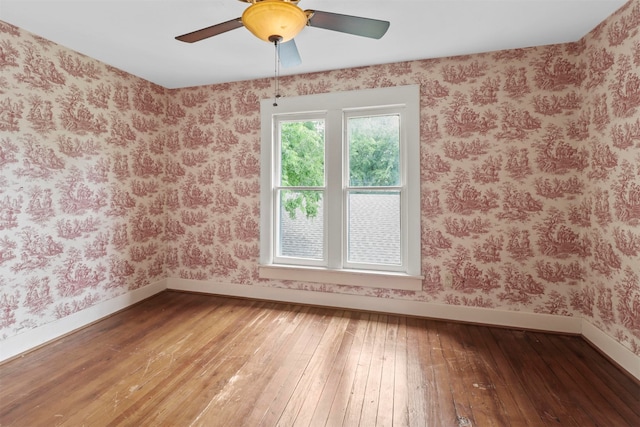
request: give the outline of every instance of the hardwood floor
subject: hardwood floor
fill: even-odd
[[[344,426],[640,426],[640,385],[617,369],[581,338],[434,321],[426,319],[218,297],[167,291],[106,319],[15,360],[0,365],[0,426]]]

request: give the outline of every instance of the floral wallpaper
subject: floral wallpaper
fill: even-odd
[[[165,278],[164,257],[164,147],[160,140],[166,129],[166,90],[0,22],[0,338],[6,338],[64,317],[98,303]]]
[[[421,176],[423,287],[419,293],[310,283],[269,281],[258,278],[259,232],[260,117],[259,100],[273,96],[273,80],[266,79],[175,90],[163,89],[6,25],[0,25],[0,333],[5,338],[165,277],[359,295],[582,317],[640,356],[640,0],[633,0],[577,43],[357,68],[280,78],[281,93],[285,96],[412,84],[421,86]]]
[[[588,156],[588,165],[582,173],[587,186],[582,197],[570,203],[564,215],[576,232],[584,234],[585,257],[581,260],[587,273],[581,288],[572,290],[569,296],[569,304],[575,314],[582,316],[632,350],[636,355],[640,355],[640,32],[640,0],[630,2],[613,17],[592,31],[584,40],[585,50],[582,54],[587,65],[587,75],[582,85],[584,101],[578,116],[568,124],[567,134],[583,135],[575,140],[585,146]]]

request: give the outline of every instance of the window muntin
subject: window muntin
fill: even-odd
[[[260,277],[404,289],[419,289],[421,285],[420,267],[419,154],[419,86],[408,86],[341,93],[314,95],[282,99],[277,108],[265,100],[262,104],[262,127],[261,238]],[[291,158],[317,158],[320,145],[324,150],[324,163],[316,161],[308,170],[323,171],[311,177],[291,170]],[[310,144],[310,140],[301,140],[292,145],[290,129],[312,131],[311,141],[322,140],[322,144]],[[387,283],[381,274],[394,279]]]

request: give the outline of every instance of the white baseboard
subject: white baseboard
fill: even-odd
[[[640,358],[605,333],[582,318],[542,314],[527,312],[500,310],[412,301],[345,294],[317,292],[250,285],[225,284],[194,280],[167,278],[167,289],[260,299],[281,302],[305,304],[424,317],[443,320],[458,321],[519,329],[534,330],[581,335],[631,375],[640,380]]]
[[[635,355],[632,351],[625,347],[606,333],[589,322],[583,319],[582,326],[582,336],[602,352],[620,367],[625,370],[640,381],[640,356]]]
[[[572,317],[502,310],[414,301],[347,294],[318,292],[248,285],[224,284],[194,280],[167,278],[167,289],[216,294],[230,296],[253,298],[291,303],[295,303],[398,314],[453,321],[457,321],[505,327],[576,334],[581,334],[581,319]]]
[[[169,278],[122,295],[56,321],[6,339],[0,344],[0,362],[11,358],[90,324],[167,289],[284,302],[416,316],[444,320],[465,322],[505,327],[573,334],[580,334],[601,351],[615,363],[634,377],[640,381],[640,358],[610,336],[584,319],[572,317],[541,314],[527,312],[500,310],[412,301],[345,294],[318,292],[248,285],[226,284],[175,278]]]
[[[118,296],[114,298],[97,304],[86,309],[63,318],[8,338],[0,343],[0,362],[11,358],[49,342],[99,320],[127,307],[152,296],[166,289],[166,278],[155,283]]]

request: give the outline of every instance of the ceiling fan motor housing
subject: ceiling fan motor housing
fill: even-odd
[[[308,17],[306,13],[295,4],[296,2],[285,0],[259,0],[257,1],[248,1],[252,4],[246,9],[242,15],[242,22],[247,29],[257,37],[264,41],[273,43],[275,41],[284,43],[292,39],[307,25]]]

